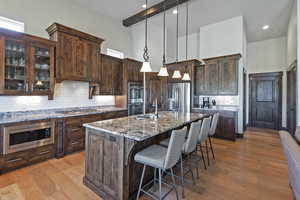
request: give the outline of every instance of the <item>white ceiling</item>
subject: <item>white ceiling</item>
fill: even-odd
[[[196,32],[202,26],[214,23],[234,17],[239,16],[244,16],[248,41],[251,42],[274,38],[286,35],[290,13],[294,0],[191,0],[189,8],[190,8],[190,23],[189,33]],[[120,20],[120,21],[142,10],[142,6],[145,1],[143,0],[73,0],[83,5],[104,15]],[[180,6],[180,35],[185,35],[185,6]],[[176,15],[172,15],[171,10],[167,14],[167,23],[169,29],[175,31],[176,19]],[[156,25],[162,25],[162,15],[158,15],[150,18],[150,23],[154,23]],[[149,4],[152,5],[162,1],[163,0],[148,0]],[[263,31],[262,26],[267,24],[270,25],[270,29]]]

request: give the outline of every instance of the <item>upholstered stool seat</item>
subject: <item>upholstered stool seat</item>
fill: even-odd
[[[136,162],[138,162],[142,164],[156,168],[161,168],[161,170],[164,166],[164,163],[167,152],[167,148],[163,147],[159,145],[153,145],[137,153],[134,158]]]

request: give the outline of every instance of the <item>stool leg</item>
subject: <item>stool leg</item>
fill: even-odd
[[[214,161],[215,159],[215,157],[213,148],[211,140],[211,136],[209,136],[209,141],[212,154],[213,156]]]
[[[183,167],[183,163],[182,154],[180,157],[181,171],[181,177],[182,191],[182,198],[185,198],[184,181],[184,176]]]
[[[157,174],[157,170],[158,169],[154,168],[154,173],[153,186],[153,190],[156,191],[157,190],[156,183]]]
[[[203,152],[201,144],[200,146],[200,150],[202,159],[205,169],[207,169],[206,164],[204,157],[204,153]]]
[[[159,170],[159,200],[162,200],[162,176],[161,169],[157,169]]]
[[[175,188],[176,198],[178,200],[179,200],[179,198],[176,184],[174,175],[172,167],[170,170],[171,170],[172,179],[174,190]]]
[[[142,174],[139,186],[138,194],[137,195],[136,200],[140,199],[139,198],[142,186],[144,176],[146,167],[146,165],[144,165]]]
[[[208,148],[208,144],[206,139],[205,144],[206,148],[206,152],[208,163],[208,167],[210,164],[209,153]]]

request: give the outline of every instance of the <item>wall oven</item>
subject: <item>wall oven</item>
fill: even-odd
[[[47,145],[52,144],[54,144],[54,136],[55,132],[54,131],[55,123],[53,122],[38,122],[40,123],[35,123],[16,126],[4,127],[3,136],[3,154],[7,154],[21,151],[29,149]]]

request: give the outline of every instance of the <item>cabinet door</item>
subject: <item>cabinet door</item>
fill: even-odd
[[[143,81],[143,73],[139,71],[141,70],[142,64],[138,62],[128,61],[127,66],[127,76],[128,82],[139,82]]]
[[[112,78],[113,94],[116,95],[122,95],[123,91],[123,68],[122,61],[117,59],[113,59],[115,60],[112,60]]]
[[[100,45],[92,42],[88,42],[87,45],[88,50],[88,54],[86,64],[87,62],[89,66],[89,70],[88,79],[93,82],[98,82],[99,80],[99,67],[98,67],[101,62],[101,57],[99,53],[100,49]]]
[[[31,70],[30,71],[30,91],[35,94],[50,93],[52,90],[54,82],[54,49],[53,47],[49,47],[41,44],[32,44],[30,48],[30,66]]]
[[[237,62],[233,59],[224,59],[226,60],[221,60],[219,63],[219,94],[224,95],[237,95],[238,93],[238,73]]]
[[[91,70],[91,57],[90,57],[92,52],[91,51],[90,53],[91,49],[89,49],[89,43],[85,40],[81,39],[77,39],[76,46],[76,63],[75,67],[74,76],[79,80],[88,80],[89,71]]]
[[[58,55],[60,55],[57,59],[56,74],[56,78],[59,80],[77,80],[76,71],[76,50],[77,38],[73,36],[64,33],[60,33],[58,37],[59,37],[58,41]]]
[[[1,55],[0,62],[1,60],[0,67],[1,70],[0,75],[1,79],[0,86],[1,93],[6,94],[26,94],[29,90],[28,80],[29,72],[29,61],[28,57],[29,51],[29,47],[24,41],[13,38],[6,38],[2,37],[0,41]]]
[[[218,94],[218,85],[219,80],[218,73],[218,62],[216,61],[211,61],[207,63],[204,68],[205,74],[204,73],[205,78],[204,91],[204,95],[214,95]]]
[[[199,66],[201,67],[196,67],[195,70],[195,81],[194,79],[195,87],[194,92],[195,96],[199,96],[203,94],[205,90],[205,75],[204,68],[205,70],[204,66]]]
[[[113,94],[112,85],[112,63],[108,56],[102,56],[101,72],[100,75],[101,79],[100,80],[100,94],[107,95],[111,95]]]

